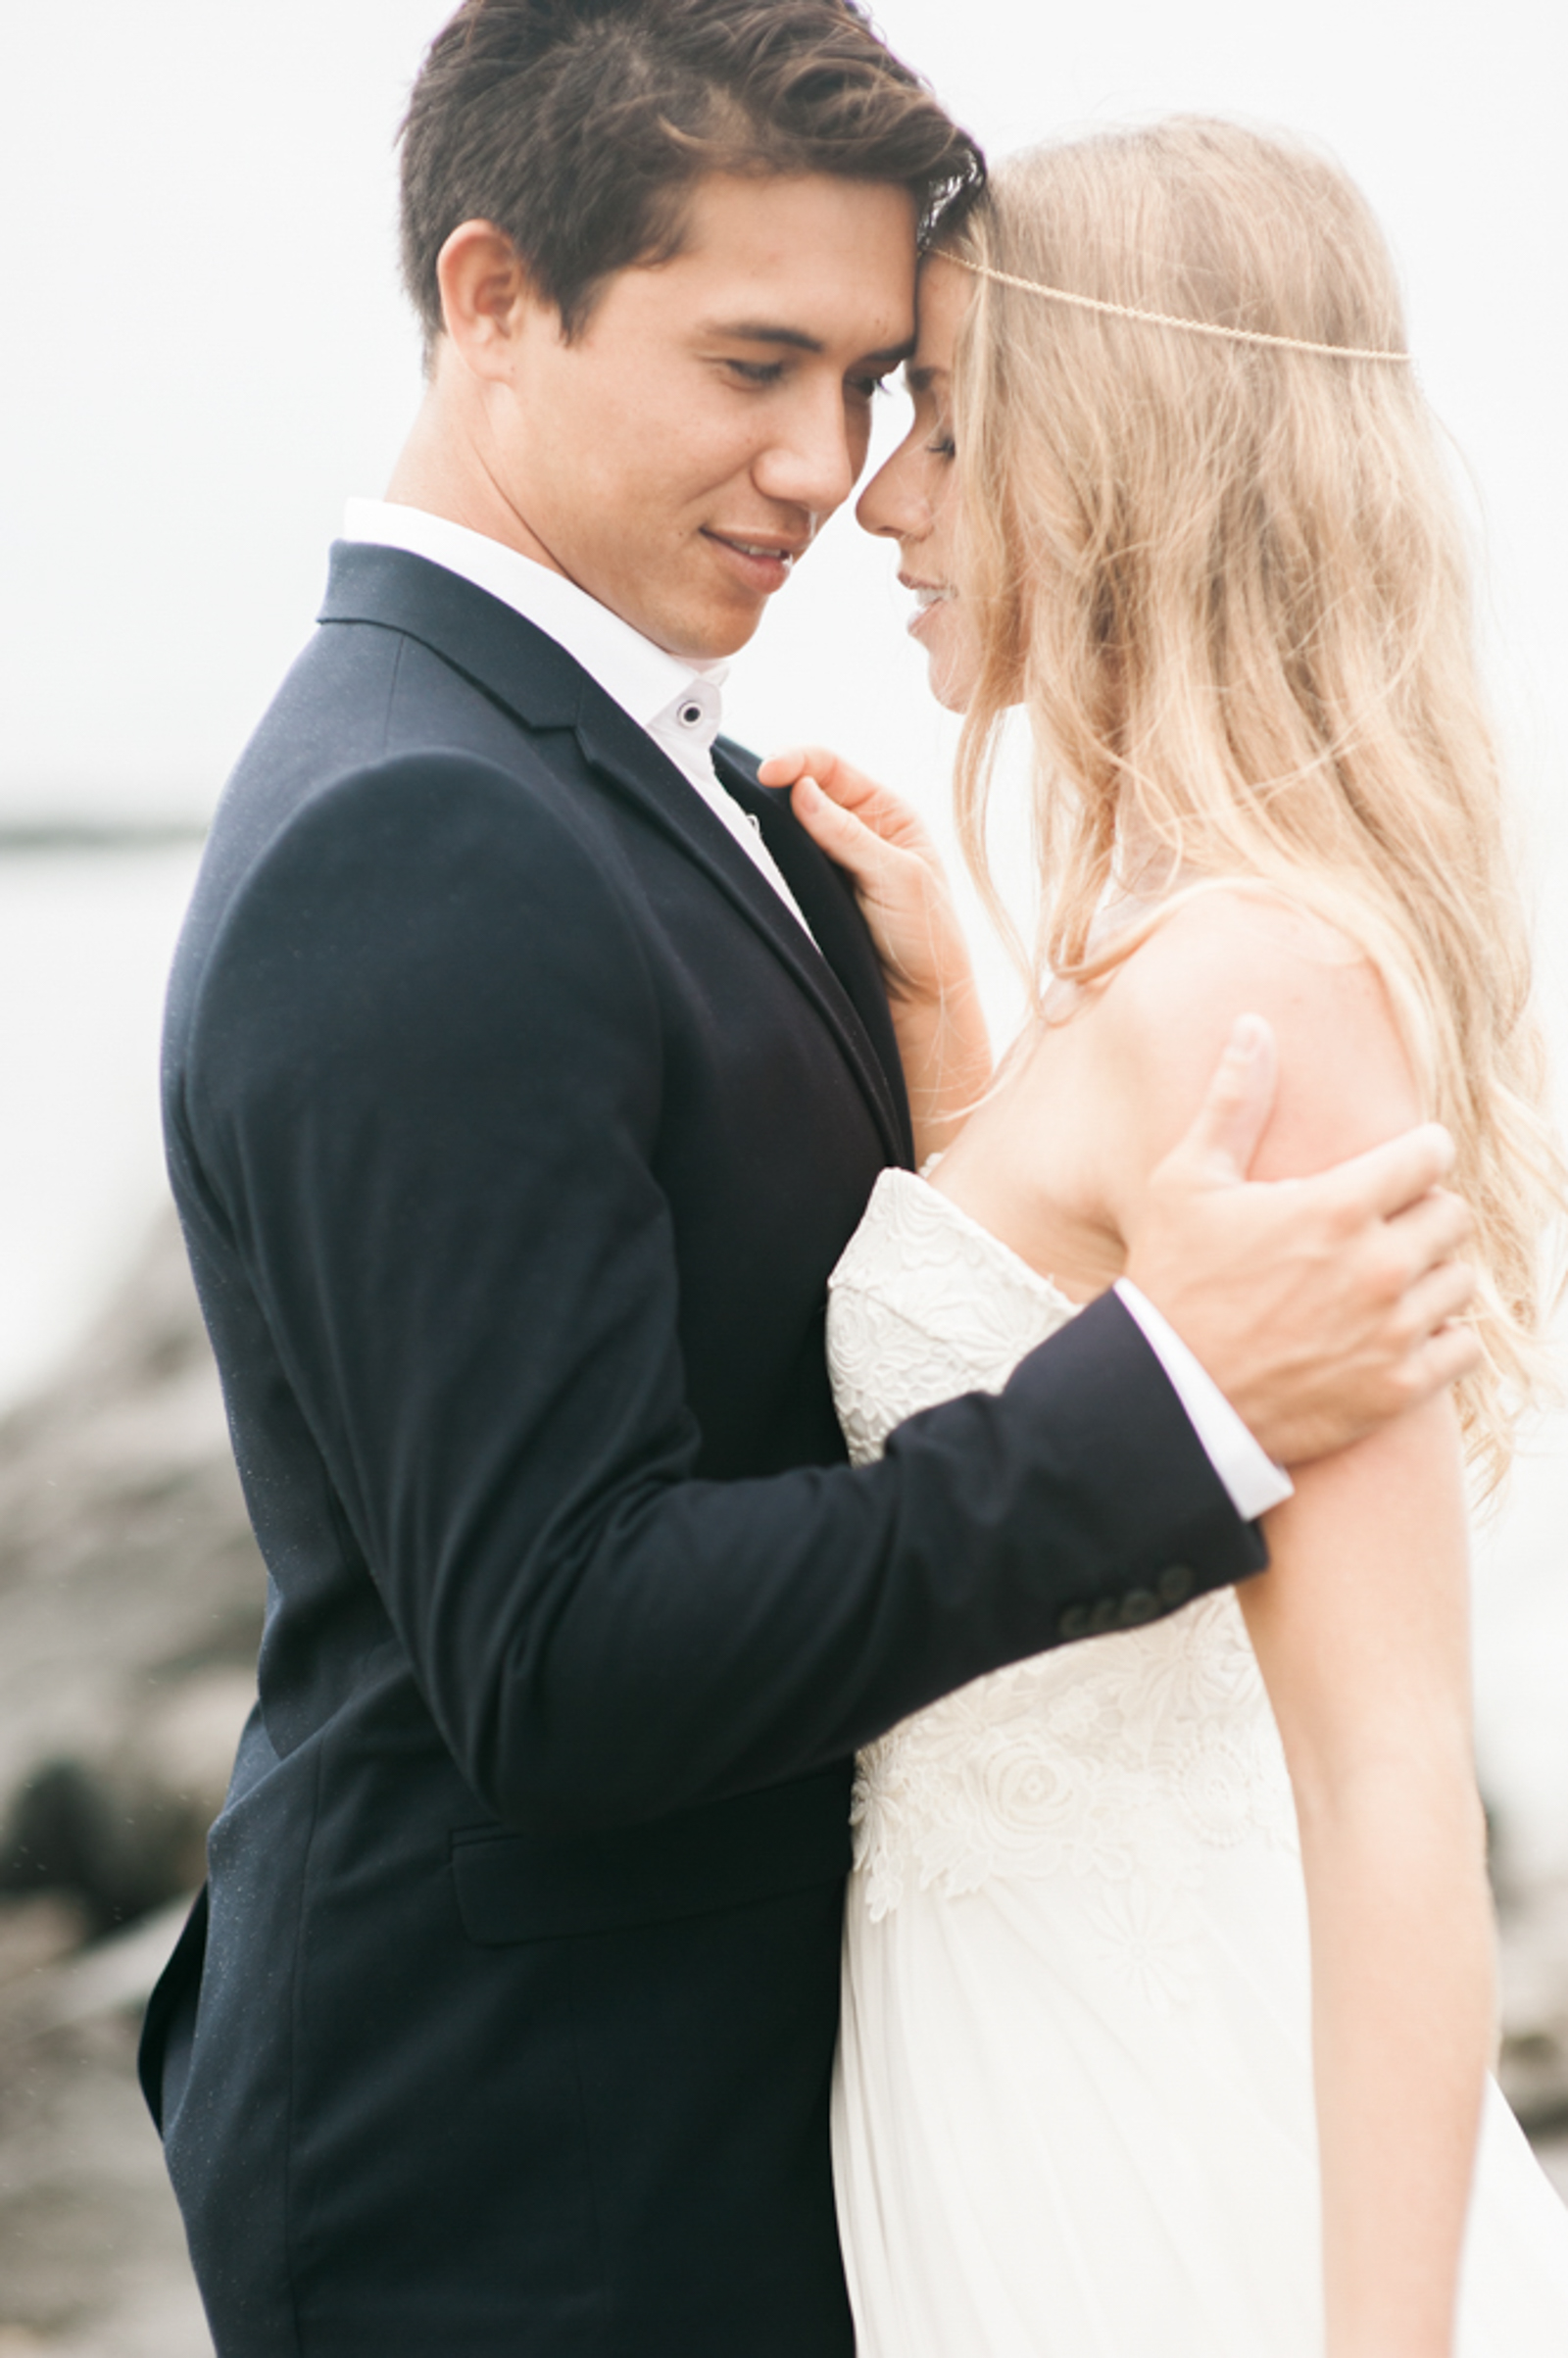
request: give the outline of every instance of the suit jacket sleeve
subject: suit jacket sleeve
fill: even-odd
[[[788,1778],[839,1757],[924,1701],[998,1664],[1255,1570],[1262,1548],[1234,1513],[1135,1324],[1109,1295],[1025,1361],[1001,1398],[969,1397],[909,1420],[874,1468],[810,1467],[754,1482],[694,1479],[699,1439],[686,1399],[677,1329],[677,1271],[667,1206],[653,1174],[664,1077],[656,995],[630,904],[548,804],[484,762],[446,755],[403,758],[344,780],[310,804],[253,869],[219,929],[196,998],[177,1122],[206,1201],[243,1264],[362,1557],[456,1762],[499,1817],[523,1828],[628,1822]]]

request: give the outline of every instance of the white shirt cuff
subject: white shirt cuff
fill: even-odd
[[[1292,1496],[1295,1488],[1285,1470],[1269,1458],[1210,1376],[1154,1305],[1129,1280],[1118,1280],[1113,1288],[1154,1352],[1217,1475],[1242,1519],[1250,1522]]]

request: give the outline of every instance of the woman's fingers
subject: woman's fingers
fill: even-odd
[[[804,775],[811,775],[833,800],[853,804],[880,792],[874,781],[840,758],[832,749],[815,744],[786,750],[767,759],[760,766],[759,774],[761,784],[774,787],[794,786]]]
[[[909,858],[907,851],[822,791],[816,779],[808,774],[797,782],[790,799],[796,817],[828,858],[852,876],[883,955],[899,963],[907,955],[909,931],[930,900],[930,884],[918,861]]]
[[[859,817],[875,835],[899,848],[932,858],[932,848],[922,822],[902,799],[826,747],[812,745],[791,749],[770,758],[760,766],[760,783],[774,787],[795,786],[807,775],[813,779],[830,801]]]
[[[824,748],[805,746],[772,757],[759,770],[763,784],[790,787],[793,814],[822,852],[852,879],[886,973],[903,997],[939,1006],[972,983],[967,948],[950,903],[940,859],[920,822],[897,797]]]
[[[790,799],[797,819],[828,857],[851,873],[861,886],[869,884],[886,856],[880,840],[855,813],[825,794],[814,776],[808,774],[797,779]]]
[[[766,758],[759,765],[759,778],[763,785],[776,788],[793,785],[808,765],[806,749],[790,749]]]

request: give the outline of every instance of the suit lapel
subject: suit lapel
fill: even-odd
[[[848,876],[825,857],[793,816],[786,794],[758,784],[755,758],[723,738],[715,747],[715,765],[722,781],[743,809],[757,817],[763,840],[808,922],[823,957],[854,1008],[876,1056],[878,1072],[892,1104],[903,1162],[912,1166],[913,1143],[902,1066],[882,971]]]
[[[723,781],[756,816],[821,947],[820,955],[774,891],[693,788],[649,737],[558,644],[508,606],[445,568],[405,552],[367,544],[336,544],[320,621],[375,623],[416,638],[528,728],[573,728],[584,758],[599,776],[675,842],[765,941],[831,1031],[871,1108],[890,1158],[907,1165],[911,1147],[897,1056],[873,954],[835,870],[726,749]]]
[[[832,1031],[877,1119],[886,1150],[895,1160],[906,1164],[911,1156],[901,1084],[897,1095],[855,999],[825,954],[850,933],[841,892],[835,909],[829,897],[837,891],[829,869],[825,877],[812,874],[805,894],[796,894],[821,948],[805,933],[780,897],[682,775],[621,709],[590,682],[595,691],[578,716],[577,735],[586,759],[680,844],[767,943]],[[776,857],[777,815],[763,790],[751,785],[742,807],[754,811]],[[745,781],[732,762],[723,765],[726,786]],[[793,891],[798,879],[779,861]],[[806,865],[791,855],[798,872]]]

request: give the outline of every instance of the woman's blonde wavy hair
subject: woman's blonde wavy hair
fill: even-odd
[[[963,497],[956,586],[976,628],[980,670],[960,739],[956,782],[959,833],[976,881],[1039,994],[1048,972],[1088,980],[1126,956],[1149,927],[1092,946],[1096,913],[1132,880],[1117,869],[1131,842],[1172,881],[1250,879],[1304,905],[1356,941],[1381,973],[1429,1108],[1457,1139],[1456,1184],[1476,1213],[1483,1366],[1460,1390],[1468,1445],[1488,1479],[1506,1468],[1513,1418],[1543,1380],[1545,1251],[1564,1205],[1563,1169],[1544,1110],[1544,1047],[1531,1013],[1529,943],[1506,854],[1498,760],[1478,681],[1463,537],[1433,422],[1408,363],[1312,357],[1096,314],[977,276],[955,361],[954,420]],[[1340,172],[1309,152],[1218,121],[1184,119],[1032,151],[1000,167],[985,201],[944,247],[970,262],[1108,302],[1319,343],[1403,352],[1404,332],[1391,257],[1362,198]],[[987,799],[1004,713],[1026,707],[1036,755],[1033,814],[1046,897],[1034,956],[1011,927],[987,862]]]

